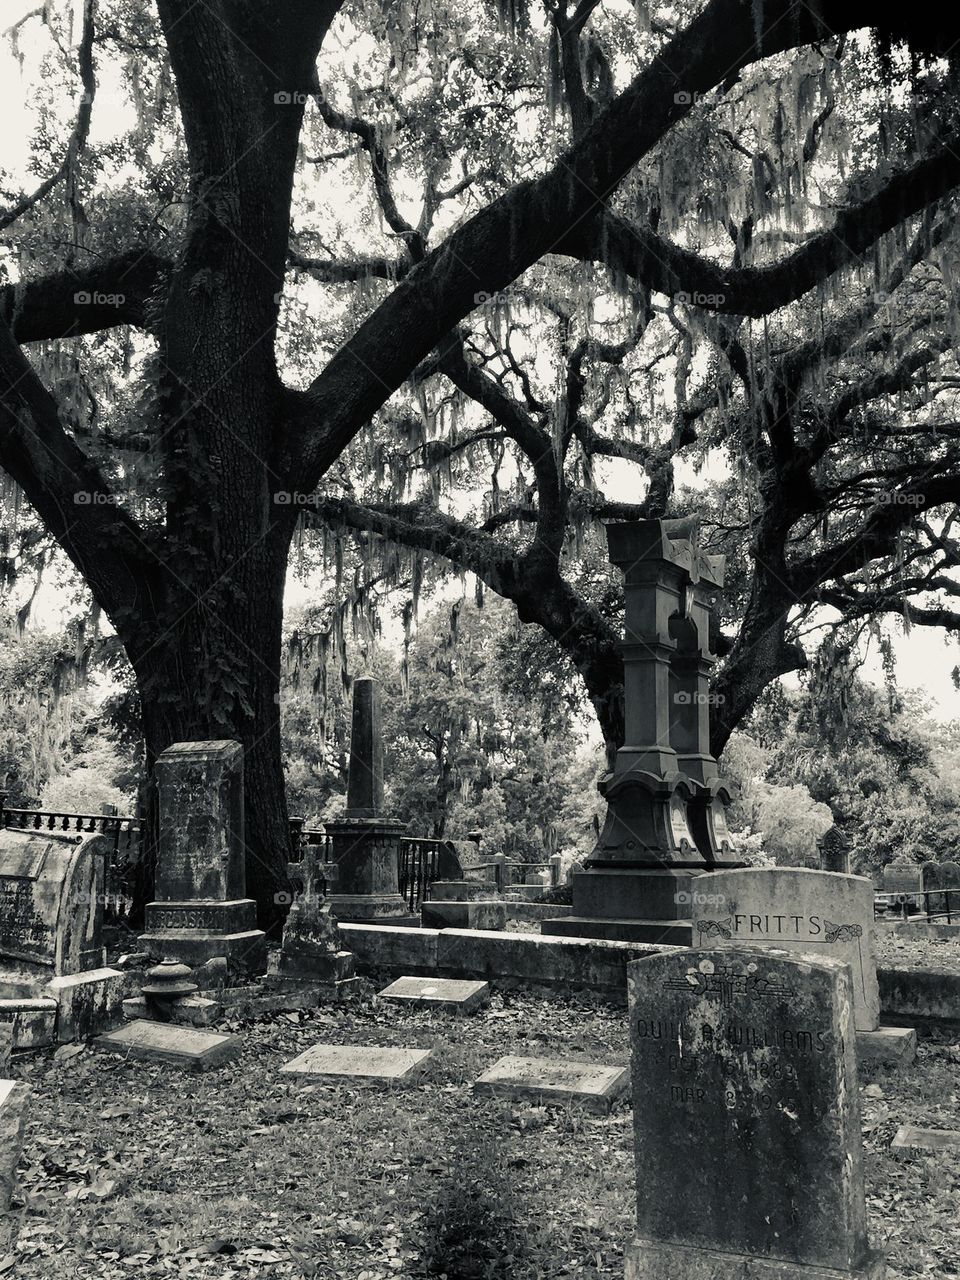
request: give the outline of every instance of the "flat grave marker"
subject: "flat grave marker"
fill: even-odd
[[[92,1043],[96,1049],[134,1058],[160,1062],[201,1071],[222,1065],[237,1057],[242,1047],[242,1040],[236,1036],[194,1029],[175,1024],[138,1019],[116,1030],[97,1037]]]
[[[433,1050],[371,1046],[345,1046],[320,1043],[309,1048],[281,1068],[281,1072],[308,1077],[329,1078],[333,1080],[356,1080],[389,1083],[407,1083],[421,1074],[427,1062],[433,1055]]]
[[[463,1014],[475,1012],[490,999],[490,988],[487,982],[479,981],[406,976],[399,978],[379,993],[382,999],[398,1003],[409,1003],[440,1008]]]
[[[474,1082],[473,1091],[479,1094],[496,1094],[519,1100],[527,1100],[539,1103],[582,1103],[587,1109],[606,1114],[614,1102],[629,1089],[630,1075],[628,1068],[567,1061],[561,1059],[507,1055],[502,1057]]]
[[[960,1151],[960,1131],[924,1128],[906,1123],[900,1127],[891,1144],[891,1150],[925,1153],[935,1153],[943,1151]]]
[[[851,975],[846,963],[760,947],[674,953],[635,961],[628,966],[637,1185],[637,1236],[626,1250],[625,1280],[878,1280],[883,1274],[882,1256],[870,1250],[867,1237]]]

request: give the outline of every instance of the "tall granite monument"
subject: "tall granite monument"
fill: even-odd
[[[338,867],[337,892],[327,896],[331,911],[339,921],[361,923],[419,923],[419,917],[411,917],[406,903],[399,891],[399,867],[400,839],[407,826],[384,815],[383,754],[379,681],[370,677],[359,677],[353,681],[353,709],[347,804],[343,818],[323,824],[331,842],[330,858]]]
[[[192,966],[223,956],[232,968],[251,974],[263,973],[266,966],[265,934],[256,927],[256,903],[246,896],[242,748],[238,742],[225,740],[175,743],[157,758],[155,772],[159,801],[159,856],[155,882],[155,900],[146,906],[146,933],[140,938],[142,949],[157,959],[173,958]]]
[[[710,623],[715,593],[723,584],[723,559],[700,551],[696,520],[642,521],[606,526],[610,559],[625,572],[625,639],[621,646],[624,660],[625,737],[613,770],[599,784],[608,806],[605,824],[584,871],[573,876],[573,915],[544,922],[542,932],[686,945],[692,941],[691,907],[696,879],[716,867],[737,867],[725,822],[725,808],[730,799],[710,750],[710,672],[716,660],[710,650]]]

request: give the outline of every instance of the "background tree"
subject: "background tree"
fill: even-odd
[[[289,847],[278,708],[284,578],[300,507],[292,495],[312,493],[351,441],[435,349],[457,355],[457,328],[483,297],[500,292],[549,253],[612,269],[671,296],[689,289],[715,311],[762,316],[795,300],[951,190],[960,174],[948,127],[903,168],[886,157],[873,171],[889,182],[824,221],[820,234],[771,264],[728,267],[669,239],[681,186],[669,160],[683,140],[674,130],[708,94],[738,104],[751,77],[771,78],[808,129],[811,103],[797,92],[797,70],[819,62],[828,77],[842,33],[879,24],[882,43],[906,39],[915,55],[947,54],[960,34],[960,21],[948,11],[879,14],[865,3],[718,0],[652,15],[648,24],[606,18],[591,1],[504,25],[488,10],[294,0],[280,7],[239,0],[157,0],[156,9],[132,0],[84,0],[79,31],[68,29],[74,6],[46,5],[29,13],[50,32],[39,79],[78,87],[69,119],[60,100],[40,95],[33,189],[9,192],[0,221],[17,261],[0,301],[0,462],[79,571],[123,644],[137,679],[148,764],[174,739],[234,737],[245,749],[248,884],[265,925],[273,925]],[[309,223],[318,249],[335,227],[316,227],[324,186],[302,132],[308,102],[350,164],[359,148],[366,190],[380,192],[400,149],[427,194],[414,224],[397,193],[385,210],[393,256],[332,255],[324,269],[330,282],[361,279],[367,301],[351,294],[308,358],[287,365],[303,342],[278,340],[278,317],[292,245],[291,218]],[[523,564],[551,574],[563,541],[559,508],[550,506],[565,451],[558,447],[556,467],[535,476],[549,520]],[[95,143],[97,88],[106,73],[136,99],[136,123],[122,136]],[[339,90],[347,86],[381,84],[379,115],[355,118]],[[510,121],[504,96],[521,124],[516,154],[496,177]],[[492,111],[484,105],[490,79],[502,81]],[[662,142],[658,165],[634,170]]]

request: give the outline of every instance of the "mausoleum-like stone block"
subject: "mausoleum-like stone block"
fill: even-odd
[[[507,905],[502,899],[458,901],[449,900],[425,901],[421,904],[421,918],[423,927],[439,929],[505,930],[507,916]]]

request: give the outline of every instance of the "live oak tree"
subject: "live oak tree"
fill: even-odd
[[[549,254],[597,266],[665,295],[689,294],[703,314],[763,317],[803,296],[902,223],[921,215],[955,188],[960,168],[948,118],[911,154],[892,153],[864,194],[824,213],[820,233],[755,266],[745,257],[752,213],[740,210],[735,257],[726,263],[672,238],[670,166],[637,168],[658,149],[668,158],[675,133],[706,94],[735,100],[754,71],[785,82],[795,61],[831,60],[842,35],[881,24],[881,44],[906,40],[916,55],[947,55],[960,34],[960,17],[918,6],[883,15],[867,3],[713,0],[639,24],[632,11],[614,14],[615,46],[590,33],[603,15],[593,0],[504,26],[476,7],[291,1],[279,7],[246,0],[157,0],[155,10],[128,0],[85,0],[82,29],[72,35],[52,5],[29,20],[52,26],[45,80],[59,87],[40,113],[34,190],[6,192],[0,225],[19,267],[0,299],[0,462],[84,578],[121,640],[137,677],[149,763],[173,740],[233,736],[245,745],[248,884],[266,925],[276,920],[288,845],[277,708],[284,576],[300,507],[356,436],[425,360],[471,361],[458,329],[484,297],[504,291]],[[310,225],[320,168],[304,141],[304,118],[350,135],[345,162],[362,164],[375,189],[388,179],[397,137],[427,188],[416,225],[397,202],[384,210],[395,254],[311,267],[334,281],[362,277],[367,292],[333,313],[325,341],[311,353],[277,331],[284,281],[305,256],[321,263],[325,228]],[[782,477],[807,438],[770,439],[794,384],[778,365],[762,376],[745,418],[770,440],[772,475]],[[128,138],[95,143],[97,82],[128,82],[141,108]],[[516,109],[518,141],[508,183],[498,184],[495,136],[483,104],[498,61],[504,66],[499,96]],[[362,118],[342,88],[345,70],[381,83],[378,116]],[[523,571],[549,567],[561,553],[555,515],[523,556]],[[715,328],[723,357],[736,370],[745,322],[733,319]],[[60,88],[72,74],[79,89],[72,124],[57,116]],[[551,474],[530,458],[542,510],[550,511]],[[485,64],[474,50],[486,40],[495,53]],[[761,160],[755,188],[766,190]]]

